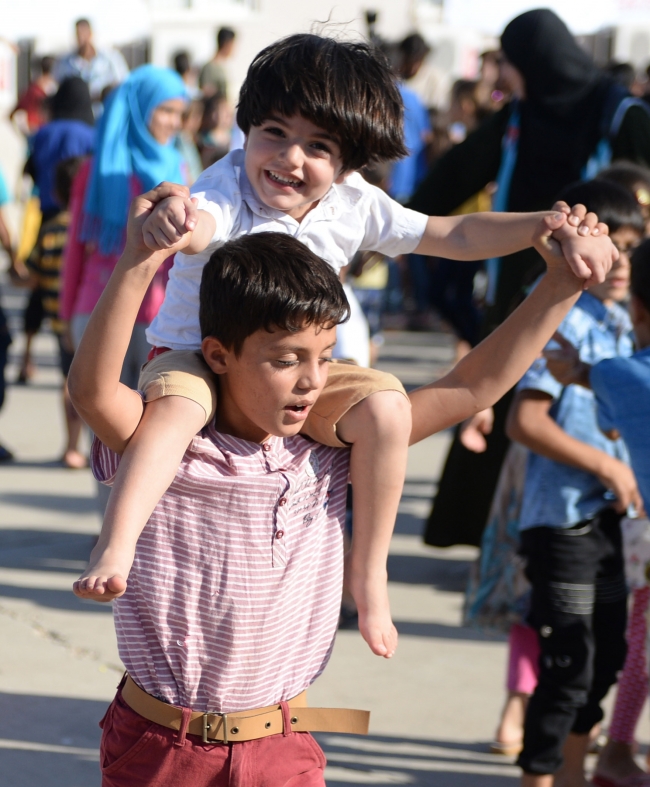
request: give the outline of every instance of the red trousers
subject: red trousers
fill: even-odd
[[[326,760],[323,752],[311,734],[298,732],[271,736],[258,740],[230,744],[218,743],[204,744],[199,736],[183,734],[146,720],[125,704],[120,689],[100,724],[103,730],[100,752],[102,787],[225,787],[325,787],[324,770]],[[286,717],[289,707],[283,704]]]

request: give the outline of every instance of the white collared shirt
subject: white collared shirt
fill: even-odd
[[[357,251],[377,251],[392,257],[413,252],[419,244],[429,217],[403,207],[377,188],[369,184],[357,173],[350,174],[341,185],[334,185],[301,222],[281,211],[269,207],[260,201],[249,182],[244,169],[244,151],[238,148],[203,172],[192,188],[192,196],[198,200],[198,207],[214,216],[217,229],[212,241],[205,251],[195,255],[177,254],[171,271],[163,305],[147,332],[147,339],[153,346],[170,348],[174,350],[199,349],[201,342],[199,322],[199,291],[203,267],[215,249],[227,241],[254,232],[284,232],[298,238],[312,251],[330,263],[337,272],[349,263]]]

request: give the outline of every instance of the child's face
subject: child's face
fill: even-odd
[[[589,288],[589,292],[604,303],[620,302],[628,296],[629,292],[631,267],[630,262],[630,255],[632,250],[641,240],[640,234],[634,229],[630,227],[622,227],[609,235],[619,252],[619,259],[613,265],[604,282]]]
[[[259,126],[251,127],[245,143],[245,165],[246,173],[260,200],[269,207],[283,211],[299,221],[325,196],[334,183],[341,183],[347,173],[343,172],[340,147],[332,135],[299,115],[288,117],[276,115],[267,119]]]
[[[284,330],[268,331],[260,329],[246,339],[239,357],[226,348],[214,337],[205,338],[202,346],[205,359],[214,372],[220,375],[219,403],[216,419],[217,430],[254,442],[262,442],[270,435],[288,437],[298,433],[327,381],[328,364],[336,338],[336,329],[307,326],[302,330],[294,333]]]

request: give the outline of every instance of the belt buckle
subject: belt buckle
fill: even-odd
[[[202,739],[204,743],[216,742],[216,739],[208,740],[208,733],[210,730],[209,716],[216,716],[221,717],[223,725],[223,742],[227,744],[228,743],[227,722],[227,714],[205,712],[202,717]]]

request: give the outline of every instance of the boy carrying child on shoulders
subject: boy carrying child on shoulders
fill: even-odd
[[[128,672],[104,718],[101,757],[104,787],[171,787],[179,784],[206,787],[243,785],[323,787],[324,756],[309,731],[362,731],[368,720],[356,712],[306,708],[305,690],[325,668],[333,645],[340,605],[343,570],[343,529],[350,450],[324,446],[300,436],[296,407],[312,408],[325,386],[337,324],[347,317],[348,308],[341,285],[332,267],[287,233],[250,234],[224,244],[212,254],[203,272],[200,296],[201,349],[207,365],[217,375],[219,393],[215,418],[192,441],[170,486],[158,504],[139,538],[127,589],[115,602],[115,620],[120,656]],[[166,183],[132,203],[125,250],[94,312],[76,354],[69,380],[73,402],[97,436],[91,455],[95,473],[106,482],[113,479],[126,445],[148,412],[140,395],[119,383],[120,370],[141,300],[168,251],[151,251],[143,242],[143,229],[158,199],[183,191]],[[413,443],[492,404],[522,375],[577,299],[585,282],[570,271],[552,231],[577,236],[562,212],[540,218],[533,240],[548,264],[548,273],[520,308],[443,378],[412,393]],[[589,213],[581,225],[600,234],[578,239],[601,263],[593,275],[602,280],[616,253],[597,218]],[[171,250],[179,250],[191,239],[188,233]],[[573,212],[581,221],[585,211],[578,206]]]
[[[360,249],[395,255],[414,252],[461,260],[473,260],[509,254],[530,245],[539,221],[553,212],[431,217],[406,209],[363,180],[357,170],[369,161],[393,159],[405,154],[402,129],[403,105],[389,65],[373,47],[310,35],[295,35],[269,46],[254,59],[241,91],[237,120],[246,135],[245,150],[234,151],[204,172],[192,189],[192,200],[183,189],[168,195],[142,226],[149,249],[170,251],[184,238],[183,253],[177,253],[162,307],[147,335],[154,348],[138,384],[147,402],[146,415],[129,444],[116,477],[100,540],[75,591],[84,597],[108,601],[124,592],[138,536],[164,491],[172,481],[189,442],[215,416],[217,396],[213,373],[200,356],[199,287],[203,268],[215,250],[229,240],[260,232],[281,232],[295,237],[339,272]],[[359,629],[375,654],[391,657],[398,642],[386,594],[386,557],[404,479],[412,413],[402,385],[391,375],[341,364],[333,365],[321,399],[294,405],[292,417],[309,437],[333,447],[351,446],[350,473],[354,496],[350,589],[359,610]],[[594,238],[582,237],[600,231],[593,221],[577,229],[582,218],[574,214],[560,232],[564,254],[579,276],[586,278],[598,263]]]

